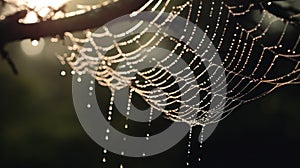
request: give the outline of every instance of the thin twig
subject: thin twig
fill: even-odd
[[[7,51],[4,50],[2,46],[0,49],[0,53],[2,56],[2,58],[6,60],[11,68],[14,74],[17,75],[18,74],[18,70],[17,70],[16,66],[13,61],[9,55]]]

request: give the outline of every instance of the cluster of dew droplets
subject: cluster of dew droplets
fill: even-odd
[[[192,148],[193,132],[193,128],[191,125],[190,130],[188,134],[187,152],[187,159],[186,166],[191,166],[189,161],[190,157],[192,154]],[[204,138],[204,132],[205,126],[204,124],[201,128],[199,140],[200,146],[199,144],[200,150],[203,146]],[[198,161],[200,162],[201,161],[201,157],[198,157]]]
[[[192,140],[192,136],[193,130],[192,129],[194,128],[190,127],[190,130],[188,136],[188,140],[187,155],[187,159],[189,159],[189,158],[191,154],[191,150]],[[189,160],[188,162],[187,160],[186,165],[189,166],[190,166]]]
[[[223,56],[222,65],[214,65],[225,68],[227,83],[235,87],[228,87],[228,93],[225,97],[226,101],[226,110],[223,112],[227,114],[222,119],[240,104],[257,99],[271,92],[275,89],[286,84],[290,84],[299,83],[300,62],[297,60],[300,56],[299,52],[300,32],[295,34],[297,41],[285,43],[287,38],[290,35],[287,30],[293,26],[300,25],[294,21],[290,21],[275,15],[268,11],[266,5],[270,6],[273,3],[260,2],[256,4],[252,3],[236,5],[230,6],[222,1],[210,0],[204,0],[199,2],[196,0],[190,0],[172,7],[171,15],[179,15],[183,13],[187,13],[186,19],[189,19],[195,16],[195,24],[201,23],[201,18],[203,15],[207,19],[215,20],[204,25],[204,36],[210,35],[211,39],[216,45],[217,52],[222,50]],[[71,60],[81,57],[74,54],[79,51],[81,44],[86,43],[88,38],[80,39],[69,33],[64,34],[73,42],[72,46],[68,48],[72,52],[71,56],[64,55],[58,57],[62,63],[68,62],[72,69],[77,72],[81,64],[74,64]],[[165,11],[170,4],[170,0],[162,1],[157,1],[151,0],[142,7],[131,15],[134,16],[148,8],[152,11],[160,10]],[[255,10],[261,10],[261,16],[260,21],[249,30],[238,20]],[[268,38],[268,33],[272,34],[271,27],[277,22],[283,23],[285,27],[278,27],[281,31],[280,38],[272,45],[264,44],[264,40]],[[280,66],[280,60],[290,61],[291,70],[286,72],[275,77],[270,77],[274,66]],[[108,108],[108,121],[112,121],[112,112],[115,90],[111,89],[111,95],[110,104]],[[131,102],[134,88],[130,88],[127,107],[126,118],[130,118]],[[201,148],[204,140],[204,128],[209,120],[204,119],[202,124],[198,124],[203,126],[200,135],[200,146]],[[270,69],[264,69],[264,64],[262,63],[265,58],[271,56],[275,57],[269,61]],[[189,134],[188,150],[186,154],[190,155],[191,151],[192,133],[192,128]],[[203,44],[205,37],[199,37],[193,32],[191,38],[197,38],[201,39],[198,49]],[[149,117],[149,126],[151,126],[154,108],[151,105]],[[254,91],[260,90],[261,85],[269,85],[266,91],[257,93]],[[209,118],[214,115],[204,111],[204,116]],[[124,123],[124,129],[130,129],[129,123]],[[118,50],[120,53],[130,57],[130,53],[122,53],[122,50]],[[139,38],[130,39],[128,43],[132,43]],[[66,76],[66,71],[61,71],[61,76]],[[126,42],[114,44],[115,46],[126,44]],[[254,67],[249,63],[256,60]],[[146,132],[146,139],[149,139],[150,134]],[[208,8],[203,8],[204,4],[211,6]],[[105,138],[109,139],[109,129]],[[203,112],[202,106],[197,109]],[[77,81],[82,82],[79,76]],[[174,38],[174,42],[180,43]],[[103,46],[97,46],[98,50]],[[210,61],[203,58],[202,61]],[[105,149],[102,153],[108,153]],[[194,8],[195,3],[199,6]],[[212,123],[219,122],[211,120]],[[261,71],[265,71],[260,76]],[[291,76],[296,76],[292,80]],[[88,93],[93,93],[89,89]],[[105,33],[109,34],[108,29]],[[248,73],[249,69],[253,72]],[[215,111],[219,110],[216,106]],[[204,82],[200,84],[205,86]],[[172,50],[173,53],[177,48]],[[144,152],[142,155],[147,156]],[[124,155],[123,151],[120,155]],[[263,24],[267,26],[262,27]]]
[[[127,122],[130,116],[131,107],[132,103],[132,98],[134,90],[132,87],[130,90],[129,88],[129,93],[127,106],[126,113],[126,122]],[[124,128],[127,129],[128,129],[129,125],[128,123],[125,123]]]
[[[108,122],[111,122],[112,120],[113,111],[113,107],[115,96],[115,90],[111,90],[111,95],[109,103],[108,111],[108,115],[107,118]],[[110,141],[109,140],[110,129],[108,128],[106,128],[105,135],[104,137],[106,141]],[[106,163],[107,159],[106,161],[106,155],[107,151],[105,148],[103,151],[103,155],[102,162],[105,163]]]
[[[112,120],[112,114],[114,98],[114,90],[112,90],[111,93],[110,103],[108,111],[108,115],[107,120],[110,121]],[[93,92],[95,88],[94,87],[95,81],[93,80],[90,81],[90,86],[88,87],[88,91],[87,91],[89,96],[93,96]],[[103,149],[102,154],[103,156],[101,160],[103,164],[107,162],[107,160],[106,156],[108,152],[107,149]],[[110,130],[108,127],[105,132],[106,133],[104,137],[107,141],[109,140],[109,136]],[[79,75],[76,80],[79,83],[83,82],[81,77],[82,73],[79,73]],[[67,72],[64,70],[61,70],[60,74],[63,78],[64,77],[67,75]],[[87,109],[91,109],[92,107],[92,105],[88,103],[86,106]],[[73,69],[70,73],[71,75],[75,75],[76,73]],[[123,164],[120,164],[120,168],[123,168]],[[123,155],[124,155],[124,153],[120,153]]]
[[[285,84],[293,83],[294,80],[289,80],[289,76],[299,73],[299,64],[294,64],[296,65],[292,71],[280,77],[273,79],[267,79],[265,75],[261,78],[255,78],[254,75],[264,65],[260,65],[268,50],[272,53],[276,54],[274,48],[277,46],[271,47],[264,47],[262,44],[263,49],[259,57],[257,66],[253,68],[253,72],[250,76],[246,76],[248,63],[250,59],[249,58],[253,52],[255,43],[259,39],[263,38],[265,36],[252,36],[252,33],[259,28],[255,27],[252,31],[244,29],[240,23],[236,23],[236,29],[232,37],[228,51],[223,52],[225,56],[223,65],[214,65],[222,67],[221,66],[225,65],[225,70],[230,73],[226,77],[228,80],[228,84],[237,82],[235,80],[242,80],[234,87],[230,88],[228,92],[228,97],[224,97],[227,101],[227,110],[223,113],[229,113],[236,107],[242,103],[256,99],[269,93],[276,88]],[[214,41],[219,36],[220,41],[218,43],[217,50],[221,49],[223,45],[227,31],[227,27],[230,23],[230,19],[238,15],[245,15],[250,12],[247,10],[241,13],[235,13],[235,11],[243,7],[235,6],[229,6],[223,2],[217,2],[213,0],[209,9],[209,13],[208,18],[216,17],[217,19],[215,25],[206,24],[204,32],[205,32],[204,37],[208,34],[212,34],[211,40]],[[197,16],[196,23],[199,23],[203,8],[202,1],[200,3],[197,12],[193,12],[193,1],[188,1],[181,5],[174,6],[172,11],[174,15],[178,15],[188,8],[188,14],[187,18],[190,18],[193,14]],[[79,43],[84,43],[88,40],[74,37],[71,33],[66,33],[66,34],[74,44],[69,49],[76,52],[80,47]],[[268,74],[276,62],[277,58],[281,57],[283,59],[289,59],[293,57],[298,57],[296,52],[294,49],[295,56],[289,55],[277,54],[271,62],[271,67],[264,74]],[[143,8],[143,9],[153,4],[155,7],[151,10],[157,9],[160,5],[164,9],[168,6],[170,1],[169,0],[165,2],[159,1],[156,5],[154,1],[149,1]],[[260,94],[250,97],[250,96],[262,83],[270,85],[270,89]],[[244,44],[243,39],[246,34],[249,42],[251,38],[251,45]],[[72,62],[68,61],[72,68],[77,69],[80,64],[76,65],[72,64]],[[222,13],[227,10],[228,14],[224,19]],[[277,45],[283,47],[282,41],[283,36]],[[120,54],[122,54],[130,56],[130,53],[122,53],[123,51],[119,49]],[[138,40],[136,38],[129,40],[128,44]],[[297,48],[297,44],[299,44],[300,38],[300,34],[298,40],[293,49]],[[264,10],[264,15],[272,15],[266,10]],[[198,47],[200,48],[205,38],[203,37]],[[127,44],[125,41],[119,44],[114,44],[115,46]],[[221,23],[224,23],[224,28],[221,32]],[[285,28],[282,36],[287,35]],[[233,52],[234,46],[237,46],[236,52]],[[77,57],[72,53],[71,56],[73,59]],[[275,21],[281,20],[273,16]],[[249,81],[246,86],[243,81]],[[288,81],[282,82],[286,77]],[[215,112],[219,111],[217,106]],[[250,10],[253,5],[249,5]],[[221,22],[223,18],[226,22]],[[270,26],[274,22],[269,22]],[[199,111],[203,111],[200,106]],[[106,34],[111,33],[107,30]],[[102,47],[101,46],[97,46],[98,49]],[[213,123],[218,121],[209,121]],[[262,20],[266,19],[262,16]],[[104,34],[98,36],[106,36]],[[247,56],[247,59],[245,60],[245,55]],[[247,61],[244,64],[243,60]],[[205,61],[210,61],[208,60],[202,59]],[[199,84],[206,84],[204,82]],[[210,113],[205,111],[204,111],[204,113]],[[138,12],[142,12],[139,9]],[[92,33],[86,33],[90,35]],[[64,59],[65,57],[59,58]],[[221,82],[225,81],[216,81]]]

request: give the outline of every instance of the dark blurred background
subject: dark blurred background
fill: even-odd
[[[82,128],[77,118],[72,102],[70,68],[61,65],[53,53],[54,47],[58,52],[63,51],[63,47],[58,44],[49,44],[45,39],[46,47],[40,55],[27,57],[17,42],[11,44],[7,47],[13,57],[20,72],[20,75],[14,75],[5,61],[0,61],[0,91],[1,95],[0,108],[0,137],[0,167],[18,168],[57,167],[89,168],[98,167],[118,167],[122,162],[125,167],[133,168],[148,167],[184,167],[187,160],[193,163],[192,167],[281,167],[286,166],[299,165],[297,160],[300,156],[300,112],[299,108],[300,98],[300,85],[284,86],[265,97],[237,108],[230,116],[221,122],[211,137],[205,143],[201,150],[197,141],[198,134],[194,134],[195,141],[192,145],[192,156],[188,159],[186,154],[187,146],[187,137],[175,147],[157,156],[143,158],[129,158],[117,156],[110,153],[106,154],[107,162],[102,164],[103,150],[89,138]],[[60,74],[61,70],[65,70],[67,74],[64,78]],[[198,163],[198,157],[203,159]]]

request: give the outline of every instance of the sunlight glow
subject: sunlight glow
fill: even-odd
[[[37,40],[32,40],[32,42],[31,40],[32,46],[36,47],[37,45],[38,47],[39,41]]]
[[[7,2],[15,4],[19,6],[21,6],[23,5],[35,10],[38,11],[45,7],[50,7],[54,9],[58,9],[68,2],[70,0],[4,0]]]
[[[20,46],[23,51],[26,55],[30,57],[37,56],[44,50],[45,46],[45,40],[42,38],[38,40],[31,40],[29,39],[23,40],[20,42]]]
[[[67,2],[70,0],[19,0],[20,3],[20,1],[25,3],[28,7],[35,9],[38,11],[46,7],[51,7],[55,9],[59,9],[61,7]]]
[[[35,12],[31,11],[30,12],[29,11],[24,19],[21,19],[19,20],[23,23],[25,23],[29,24],[38,22],[39,19],[38,18],[37,14]]]
[[[68,2],[70,1],[68,0],[4,0],[9,3],[14,4],[21,7],[23,6],[30,9],[30,10],[24,19],[21,19],[20,22],[29,24],[31,23],[35,23],[39,21],[39,17],[44,18],[42,19],[49,17],[47,16],[53,14],[53,10],[57,10],[62,7]]]

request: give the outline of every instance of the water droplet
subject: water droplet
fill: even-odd
[[[103,164],[104,163],[106,162],[106,158],[104,157],[102,160]]]
[[[39,45],[39,41],[37,40],[32,40],[31,42],[33,47],[34,46],[35,47]]]
[[[89,90],[92,91],[93,91],[93,87],[89,87]]]
[[[62,70],[60,73],[61,76],[66,76],[66,71]]]
[[[124,155],[124,152],[122,150],[121,155]]]
[[[87,104],[87,108],[91,108],[91,104]]]
[[[127,129],[128,129],[128,124],[125,124],[124,128]]]
[[[82,80],[79,76],[77,79],[77,83],[78,81],[80,83]]]
[[[107,150],[105,149],[104,148],[103,153],[107,153]]]
[[[146,154],[144,153],[142,153],[142,156],[146,156]]]
[[[120,164],[120,168],[124,168],[122,164]]]
[[[105,140],[107,140],[108,142],[109,138],[108,136],[107,136],[105,136]]]
[[[107,128],[106,133],[110,133],[110,130],[108,129]]]

